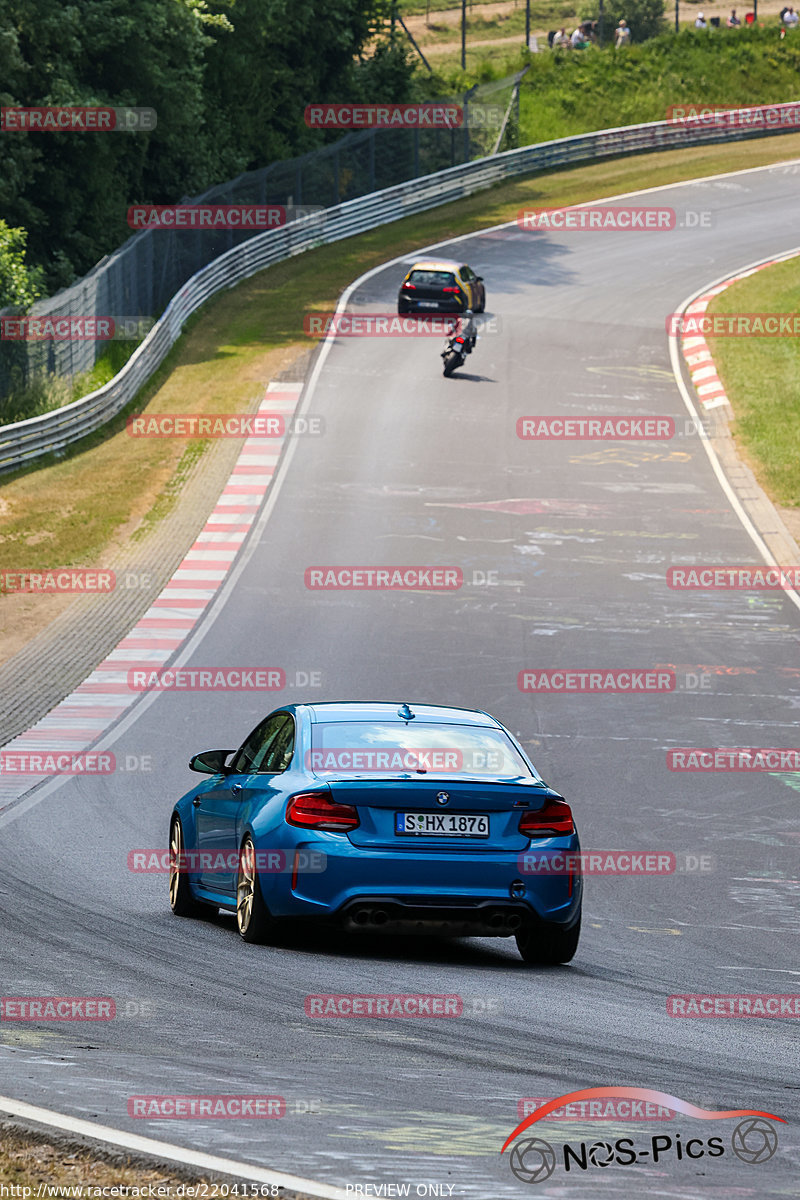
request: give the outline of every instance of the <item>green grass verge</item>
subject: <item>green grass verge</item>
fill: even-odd
[[[522,45],[468,48],[466,71],[461,71],[459,53],[434,58],[438,94],[457,94],[476,82],[489,82],[531,65],[520,90],[520,146],[590,131],[665,119],[670,106],[691,105],[734,107],[793,101],[800,97],[800,33],[781,38],[777,21],[763,28],[700,33],[692,29],[666,33],[641,44],[616,51],[611,45],[579,52],[529,54]]]
[[[104,386],[119,372],[141,342],[137,341],[112,341],[107,343],[91,370],[71,376],[37,376],[24,386],[12,389],[0,398],[0,425],[10,424],[47,413],[79,399]]]
[[[730,428],[736,443],[761,485],[774,501],[785,507],[800,508],[800,401],[797,384],[800,373],[800,339],[796,337],[752,337],[711,337],[707,339],[733,408],[735,420]],[[800,259],[794,259],[765,269],[722,292],[709,307],[709,313],[800,313]]]

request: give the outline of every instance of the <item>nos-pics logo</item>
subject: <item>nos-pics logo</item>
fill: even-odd
[[[731,1133],[728,1144],[723,1136],[683,1138],[679,1133],[654,1135],[638,1144],[630,1137],[575,1143],[566,1142],[555,1148],[541,1137],[533,1136],[518,1142],[511,1152],[509,1163],[513,1174],[521,1181],[530,1184],[540,1183],[550,1178],[561,1160],[565,1173],[612,1165],[627,1166],[642,1162],[662,1163],[668,1159],[686,1162],[717,1158],[731,1153],[747,1165],[759,1165],[771,1159],[778,1147],[777,1132],[770,1121],[784,1122],[784,1118],[758,1110],[705,1110],[673,1096],[653,1089],[632,1087],[605,1087],[579,1090],[554,1099],[539,1107],[519,1124],[503,1145],[501,1154],[532,1125],[562,1106],[579,1101],[614,1097],[653,1103],[695,1119],[715,1121],[741,1118]]]

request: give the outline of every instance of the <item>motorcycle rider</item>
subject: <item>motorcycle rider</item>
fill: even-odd
[[[475,346],[477,338],[477,331],[474,323],[472,310],[469,308],[464,311],[460,332],[465,339],[465,349],[469,354]]]
[[[460,318],[454,318],[451,324],[447,335],[445,349],[440,353],[445,362],[444,375],[449,376],[458,366],[463,365],[466,356],[472,352],[477,340],[477,332],[473,319],[473,313],[471,309],[466,309]]]

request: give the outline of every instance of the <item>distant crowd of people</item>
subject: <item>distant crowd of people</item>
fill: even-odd
[[[550,45],[553,50],[562,49],[586,49],[598,42],[598,21],[587,20],[578,25],[570,36],[566,33],[566,27],[562,27],[549,36]],[[631,38],[631,32],[624,18],[619,21],[614,33],[614,43],[616,47],[624,46],[630,44]]]
[[[598,42],[598,21],[586,20],[576,27],[572,34],[568,35],[564,26],[548,35],[550,45],[553,50],[570,49],[586,49]],[[624,18],[619,21],[614,31],[614,46],[618,48],[629,45],[631,41],[631,31]],[[800,17],[792,6],[787,5],[780,12],[779,19],[783,25],[792,28],[800,24]],[[694,22],[694,28],[701,30],[720,27],[721,18],[713,17],[707,20],[703,12],[699,11]],[[742,23],[734,7],[725,22],[726,28],[739,28]],[[751,21],[753,14],[747,13],[747,22]]]
[[[782,24],[791,27],[797,26],[800,21],[800,18],[792,6],[785,6],[781,11],[779,17]],[[706,29],[710,26],[719,27],[721,18],[711,18],[707,21],[703,13],[698,11],[694,24],[696,29]],[[733,8],[725,23],[728,28],[739,28],[742,22]],[[748,22],[752,21],[754,15],[750,13],[746,15]]]

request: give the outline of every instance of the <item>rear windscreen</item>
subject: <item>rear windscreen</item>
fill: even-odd
[[[416,286],[426,286],[431,287],[452,286],[457,283],[453,274],[445,271],[425,270],[413,270],[409,277],[409,281]]]
[[[306,766],[317,774],[429,774],[469,777],[535,778],[524,760],[506,735],[498,729],[450,724],[415,723],[407,725],[391,722],[336,722],[315,724],[312,728],[312,749],[307,755]]]

